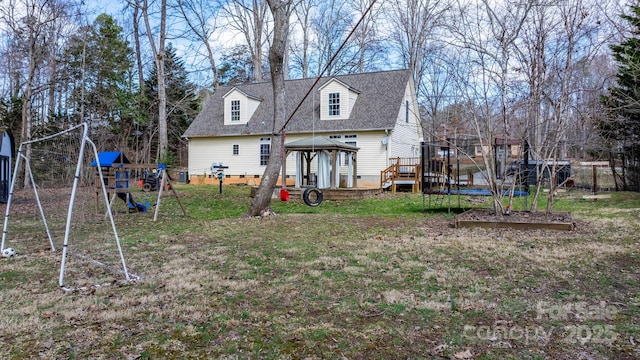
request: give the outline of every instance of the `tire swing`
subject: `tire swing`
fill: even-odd
[[[315,187],[311,187],[304,190],[302,197],[306,205],[314,207],[320,205],[323,200],[323,194],[320,189],[319,189]]]

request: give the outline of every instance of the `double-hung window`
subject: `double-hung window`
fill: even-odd
[[[231,113],[230,111],[231,117],[231,121],[240,121],[240,100],[232,100],[231,103]]]
[[[260,139],[260,166],[266,166],[268,163],[270,155],[270,141],[271,141],[270,137],[263,137],[261,138]]]
[[[353,134],[354,135],[350,134],[349,135],[345,135],[345,144],[357,147],[357,135]],[[346,167],[348,164],[348,156],[344,156],[344,161],[343,163]]]
[[[328,101],[328,115],[331,116],[340,116],[340,93],[334,92],[336,93],[329,93],[328,96],[329,96]]]

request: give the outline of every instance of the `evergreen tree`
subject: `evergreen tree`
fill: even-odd
[[[130,126],[133,116],[132,111],[133,95],[130,82],[130,76],[132,69],[132,51],[122,33],[122,27],[109,15],[103,14],[98,16],[92,25],[81,28],[80,32],[71,39],[66,52],[67,71],[72,81],[75,85],[72,98],[74,103],[75,119],[79,122],[87,121],[94,130],[99,127],[107,128],[107,132],[116,135],[120,139]]]
[[[220,68],[217,70],[219,71],[220,83],[226,85],[234,85],[249,82],[252,77],[252,60],[249,54],[249,48],[245,45],[237,45],[222,55]]]
[[[0,127],[6,127],[19,134],[21,129],[21,117],[22,101],[21,97],[11,97],[7,98],[3,98],[0,103]]]
[[[611,88],[608,96],[603,97],[602,101],[608,110],[608,120],[599,123],[599,130],[611,150],[612,158],[620,160],[624,163],[627,171],[626,176],[622,177],[624,190],[640,190],[640,6],[630,6],[631,13],[620,16],[632,25],[632,36],[627,39],[620,44],[611,46],[614,58],[618,64],[617,82],[616,86]]]
[[[199,101],[196,86],[188,80],[188,75],[183,61],[177,56],[176,51],[170,43],[165,50],[165,79],[167,102],[168,150],[159,161],[173,166],[180,160],[181,150],[185,147],[182,135],[199,111]],[[151,103],[149,112],[156,118],[158,113],[157,70],[154,65],[147,77],[145,85],[145,96]],[[151,133],[156,132],[155,126],[149,126],[146,130]],[[157,119],[152,118],[151,124],[157,124]],[[153,153],[153,149],[148,149]]]

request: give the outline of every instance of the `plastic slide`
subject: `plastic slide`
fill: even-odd
[[[147,206],[135,202],[135,201],[130,193],[118,193],[118,197],[123,200],[127,204],[130,209],[135,209],[139,212],[146,212],[147,210]],[[128,199],[128,204],[127,201],[127,197]]]

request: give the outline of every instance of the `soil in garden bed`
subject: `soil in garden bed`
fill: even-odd
[[[544,229],[546,228],[556,230],[573,230],[575,226],[574,222],[569,212],[548,213],[542,212],[512,211],[509,215],[500,215],[491,210],[485,209],[472,209],[456,216],[455,219],[455,227],[500,227],[518,229]]]
[[[518,222],[529,223],[572,223],[573,221],[570,212],[560,212],[548,214],[544,212],[513,211],[508,215],[500,215],[489,209],[472,209],[456,216],[457,220],[480,221]]]

